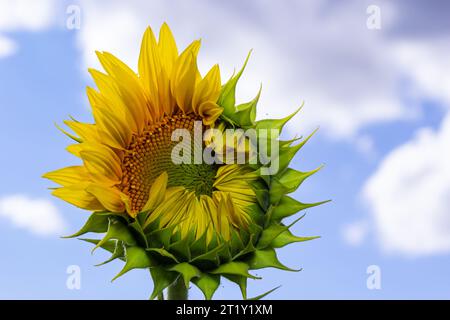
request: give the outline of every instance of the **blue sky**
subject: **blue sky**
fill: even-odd
[[[98,67],[93,53],[96,49],[110,51],[134,66],[141,36],[147,24],[157,30],[163,21],[168,22],[181,46],[198,37],[203,38],[200,68],[219,62],[225,79],[240,64],[251,47],[254,51],[238,93],[242,101],[252,96],[263,82],[259,117],[287,115],[305,99],[305,107],[288,128],[290,134],[306,134],[319,125],[320,131],[300,152],[292,164],[296,169],[309,170],[323,163],[325,168],[302,185],[294,197],[306,202],[333,199],[331,203],[313,209],[293,228],[299,235],[322,235],[321,239],[280,249],[280,258],[287,266],[304,268],[299,274],[273,270],[257,271],[265,280],[251,282],[248,293],[255,295],[282,284],[270,297],[277,299],[354,298],[359,299],[450,298],[450,176],[448,167],[450,144],[449,95],[450,67],[448,60],[450,29],[441,13],[449,6],[438,0],[428,7],[415,1],[348,1],[338,7],[327,1],[314,2],[288,1],[282,4],[260,1],[205,2],[121,1],[71,2],[81,9],[80,29],[69,30],[66,25],[68,3],[52,1],[26,2],[0,0],[0,133],[2,180],[0,187],[0,240],[3,246],[0,270],[0,299],[75,299],[146,299],[151,291],[151,280],[145,271],[131,272],[114,282],[109,281],[121,269],[120,262],[94,268],[107,256],[99,251],[91,255],[89,246],[77,240],[63,240],[58,237],[78,229],[89,214],[49,196],[50,183],[39,177],[45,172],[78,162],[64,150],[69,141],[53,126],[72,115],[83,120],[91,120],[84,88],[92,83],[86,72],[87,67]],[[66,268],[77,264],[81,270],[81,290],[68,290]],[[369,265],[378,265],[381,271],[381,290],[368,290],[366,283]],[[379,6],[381,19],[380,29],[370,29],[366,26],[368,5]],[[224,281],[214,298],[240,298],[238,289]],[[192,289],[192,298],[201,298],[200,291]],[[12,202],[22,211],[10,210]]]

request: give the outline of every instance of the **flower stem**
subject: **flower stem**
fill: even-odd
[[[186,288],[185,284],[182,277],[179,277],[174,283],[169,286],[167,294],[167,299],[170,300],[188,300],[188,288]]]

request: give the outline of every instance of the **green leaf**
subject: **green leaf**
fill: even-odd
[[[262,294],[252,298],[248,299],[249,300],[260,300],[276,290],[282,286],[277,286],[279,287],[276,287]]]
[[[150,299],[151,300],[155,299],[160,293],[174,282],[178,277],[178,273],[166,270],[161,267],[153,267],[149,269],[153,280],[154,286]]]
[[[114,239],[123,241],[126,244],[132,246],[136,245],[136,241],[127,226],[125,225],[119,220],[109,216],[109,225],[108,230],[106,234],[102,240],[96,245],[92,251],[93,252],[106,241]]]
[[[195,285],[201,290],[204,295],[206,300],[211,300],[212,297],[215,291],[216,291],[220,284],[220,276],[211,274],[203,273],[199,278],[195,278],[192,280]]]
[[[310,204],[302,203],[290,197],[285,195],[281,199],[277,206],[274,209],[271,216],[271,220],[279,221],[296,213],[300,211],[326,203],[330,201],[330,200],[313,203]]]
[[[219,267],[209,273],[213,274],[224,274],[235,275],[244,276],[248,278],[255,279],[261,279],[257,277],[252,275],[248,272],[249,267],[247,263],[241,262],[237,262],[233,261],[225,264],[220,265]]]
[[[227,279],[234,283],[236,283],[239,287],[241,291],[243,299],[246,300],[247,298],[247,277],[243,276],[236,275],[224,274],[223,276]]]
[[[236,87],[237,83],[241,76],[246,66],[250,56],[251,52],[250,50],[245,61],[243,66],[239,72],[235,75],[234,75],[222,86],[221,90],[220,95],[217,102],[218,105],[224,107],[223,115],[231,120],[230,116],[234,115],[235,111],[235,95]]]
[[[62,238],[74,238],[89,232],[98,233],[103,233],[107,232],[109,223],[108,216],[94,212],[88,219],[81,229],[77,232],[69,236],[65,236]]]
[[[133,269],[138,269],[147,268],[155,266],[155,263],[151,259],[147,253],[143,248],[135,246],[131,246],[126,248],[125,252],[125,256],[126,262],[124,268],[110,281],[113,281],[124,274]]]
[[[276,268],[283,270],[290,271],[300,271],[301,269],[297,270],[288,268],[279,262],[275,251],[272,247],[260,250],[256,250],[253,255],[248,262],[250,269],[259,269],[271,267]]]
[[[286,230],[280,234],[275,238],[273,240],[270,245],[271,247],[276,248],[280,248],[292,243],[308,241],[320,238],[320,236],[304,237],[299,237],[294,235],[289,231],[291,230]]]
[[[200,270],[194,266],[188,263],[184,262],[176,265],[169,269],[171,271],[175,271],[181,274],[184,280],[184,281],[186,288],[189,288],[189,284],[191,280],[192,279],[200,276],[201,274]]]

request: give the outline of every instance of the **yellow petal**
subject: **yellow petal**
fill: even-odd
[[[97,133],[100,138],[99,141],[117,149],[125,149],[130,142],[132,133],[129,127],[126,115],[121,117],[119,113],[113,111],[106,107],[106,103],[100,99],[91,98],[91,103],[94,117],[98,127]],[[95,90],[88,88],[88,97],[91,97],[96,94]]]
[[[100,141],[96,125],[95,124],[91,124],[79,122],[74,120],[70,121],[71,120],[67,120],[63,122],[72,130],[84,141]]]
[[[141,133],[150,117],[150,112],[147,105],[147,100],[144,94],[144,92],[138,77],[127,65],[111,54],[106,52],[102,53],[96,52],[99,60],[106,72],[114,79],[116,87],[118,88],[122,100],[127,107],[127,109],[133,117],[137,125],[139,134]]]
[[[87,192],[91,194],[102,204],[104,208],[111,212],[121,213],[125,211],[125,205],[121,198],[121,192],[117,189],[95,184],[90,184],[86,189]]]
[[[87,170],[90,174],[93,180],[111,186],[120,183],[122,174],[121,165],[121,161],[117,154],[108,147],[100,144],[90,143],[83,143],[79,145],[83,148],[80,155],[84,161]]]
[[[144,212],[153,210],[156,206],[157,206],[164,200],[164,196],[166,191],[168,180],[168,176],[166,172],[165,171],[157,178],[156,178],[152,185],[150,189],[149,196],[149,198],[147,202],[141,211]]]
[[[171,31],[167,24],[164,22],[160,30],[158,46],[160,54],[161,60],[162,65],[167,72],[167,74],[171,74],[172,69],[175,62],[178,56],[178,51],[176,43]]]
[[[216,63],[210,70],[207,74],[196,86],[192,102],[192,107],[194,111],[198,114],[198,110],[200,106],[203,102],[209,101],[216,102],[220,94],[221,88],[220,70],[218,65]]]
[[[144,228],[159,218],[161,218],[160,225],[164,226],[178,213],[178,209],[180,205],[180,201],[181,197],[185,194],[185,188],[181,187],[172,187],[167,189],[164,197],[164,201],[157,207],[154,210],[149,216],[144,224]]]
[[[62,186],[67,186],[80,183],[81,182],[85,182],[90,178],[86,170],[83,166],[71,166],[47,173],[43,177],[61,185]]]
[[[80,152],[82,151],[81,144],[77,143],[78,144],[73,144],[66,147],[66,150],[73,155],[79,158],[81,157]]]
[[[198,110],[198,114],[202,117],[204,125],[212,125],[222,113],[223,112],[223,108],[219,106],[214,102],[210,101],[205,101],[207,102],[204,102],[200,105]]]
[[[56,189],[52,192],[53,195],[71,204],[83,209],[90,210],[104,210],[104,208],[98,200],[91,194],[86,191],[86,188],[91,184],[87,182],[85,182],[78,184],[69,186]]]
[[[142,40],[138,65],[138,71],[144,87],[148,94],[153,113],[157,119],[159,118],[163,111],[161,105],[158,91],[160,82],[161,67],[160,56],[157,43],[152,29],[148,27],[145,32]]]
[[[174,96],[178,106],[184,113],[188,113],[192,112],[192,99],[199,72],[197,67],[197,63],[196,59],[200,45],[200,41],[194,41],[178,58],[172,71],[171,80],[171,91],[173,96]]]

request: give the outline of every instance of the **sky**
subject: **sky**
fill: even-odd
[[[249,296],[255,296],[274,287],[282,286],[269,297],[275,299],[450,299],[450,89],[450,39],[449,4],[444,1],[330,1],[290,1],[248,0],[244,1],[192,0],[112,1],[0,0],[0,135],[2,179],[0,186],[0,242],[3,246],[0,267],[0,299],[147,299],[152,289],[151,279],[145,270],[132,271],[111,284],[110,280],[121,268],[120,262],[94,267],[108,256],[100,251],[91,256],[89,245],[74,239],[68,240],[59,238],[78,230],[89,213],[51,197],[48,182],[40,177],[45,172],[77,163],[64,149],[69,142],[54,126],[71,116],[87,121],[92,120],[84,88],[93,84],[87,72],[88,67],[100,68],[94,50],[111,52],[136,69],[141,36],[148,25],[157,31],[163,22],[168,22],[181,48],[197,38],[203,39],[198,64],[202,72],[219,62],[224,80],[241,66],[249,50],[253,49],[251,59],[238,87],[238,100],[244,102],[255,96],[261,83],[263,87],[257,118],[281,117],[291,113],[304,101],[306,105],[287,127],[287,135],[306,135],[319,126],[319,131],[294,159],[292,167],[308,171],[323,163],[325,167],[301,186],[293,197],[305,202],[333,199],[330,203],[309,210],[305,218],[294,227],[295,234],[307,236],[321,235],[320,239],[290,246],[279,251],[280,260],[291,267],[304,269],[296,274],[275,270],[257,270],[264,280],[249,282]],[[239,289],[224,281],[214,297],[218,299],[240,298]],[[74,288],[67,283],[74,266],[80,273],[80,288]],[[201,293],[193,287],[190,298],[202,298]]]

